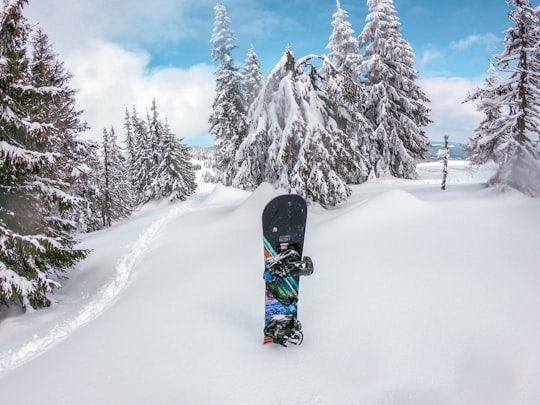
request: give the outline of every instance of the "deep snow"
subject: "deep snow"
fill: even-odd
[[[445,404],[534,405],[540,400],[540,293],[540,251],[539,246],[540,202],[513,191],[503,192],[482,188],[481,183],[491,175],[491,167],[471,172],[463,162],[451,161],[447,192],[440,191],[441,164],[434,163],[419,165],[420,180],[381,179],[354,187],[351,200],[333,209],[309,206],[305,253],[314,259],[315,274],[301,280],[299,318],[304,326],[305,341],[301,346],[285,348],[275,345],[263,345],[264,299],[263,258],[260,216],[265,203],[280,193],[267,184],[252,193],[219,186],[207,186],[187,202],[153,204],[143,207],[130,220],[84,237],[83,246],[94,250],[56,293],[57,302],[52,308],[22,314],[16,309],[0,312],[0,403],[5,404],[367,404],[424,405]]]

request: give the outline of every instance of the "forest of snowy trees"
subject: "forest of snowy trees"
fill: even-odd
[[[242,70],[235,63],[233,52],[237,47],[226,8],[220,2],[214,6],[214,26],[210,42],[216,69],[216,91],[209,120],[209,133],[215,137],[215,158],[217,173],[208,174],[208,179],[251,191],[264,181],[324,206],[338,205],[351,195],[350,185],[385,176],[416,178],[415,162],[423,157],[429,143],[423,128],[430,124],[428,99],[417,82],[413,47],[401,36],[401,26],[392,0],[366,0],[369,9],[365,25],[357,37],[338,0],[325,56],[312,54],[297,57],[288,45],[266,79],[253,46],[249,49]],[[50,293],[57,287],[65,271],[87,256],[88,252],[77,248],[76,233],[99,230],[129,216],[135,208],[155,199],[184,200],[196,190],[195,175],[189,148],[173,134],[166,118],[160,116],[155,98],[144,113],[126,109],[120,144],[117,128],[103,128],[101,143],[82,138],[90,128],[75,105],[76,91],[68,85],[72,77],[53,50],[45,31],[31,27],[22,11],[29,0],[1,0],[0,23],[0,307],[19,303],[25,310],[50,305]],[[493,56],[490,72],[483,85],[471,92],[465,101],[474,102],[484,116],[468,146],[471,162],[479,165],[493,160],[499,167],[489,184],[505,187],[509,186],[535,197],[540,194],[539,141],[540,125],[540,7],[533,7],[529,0],[506,0],[512,9],[502,52]]]
[[[217,2],[211,40],[213,61],[219,63],[216,72],[216,93],[210,119],[210,131],[216,140],[217,164],[223,184],[253,190],[264,181],[323,205],[336,205],[350,196],[350,185],[389,175],[401,178],[416,178],[416,160],[422,159],[429,143],[423,128],[430,123],[428,99],[418,84],[412,46],[401,36],[401,26],[392,0],[366,0],[369,11],[364,28],[356,38],[347,14],[338,1],[326,55],[308,55],[298,58],[288,46],[266,80],[262,76],[255,49],[251,46],[242,73],[234,62],[232,51],[236,48],[234,34],[225,6]],[[532,7],[529,0],[505,0],[514,8],[509,17],[515,25],[506,32],[504,53],[494,56],[492,73],[484,86],[470,94],[467,101],[474,101],[486,116],[468,146],[472,164],[483,164],[491,159],[500,165],[490,184],[508,185],[532,196],[540,194],[538,106],[540,102],[539,59],[539,9]]]
[[[427,97],[416,82],[417,73],[414,67],[414,53],[411,46],[401,35],[401,27],[392,0],[368,0],[369,13],[365,27],[357,39],[348,20],[348,15],[338,1],[328,45],[329,55],[307,55],[298,59],[289,46],[266,80],[261,76],[255,50],[251,48],[244,67],[244,78],[234,63],[232,52],[235,48],[233,31],[225,6],[219,3],[215,7],[214,31],[211,40],[214,61],[219,63],[216,73],[216,94],[210,119],[211,132],[216,138],[217,160],[224,184],[251,190],[264,181],[324,205],[335,205],[350,197],[349,185],[362,183],[370,178],[390,175],[402,178],[416,178],[415,159],[422,158],[429,143],[423,127],[430,123]]]
[[[64,272],[86,256],[88,252],[76,248],[76,234],[100,229],[128,216],[134,208],[153,199],[185,199],[194,192],[196,185],[188,148],[173,135],[166,121],[161,119],[154,101],[144,120],[135,112],[126,115],[126,149],[119,146],[114,128],[104,130],[102,144],[82,139],[81,135],[90,129],[75,106],[76,91],[68,86],[72,77],[54,52],[46,34],[40,29],[33,31],[23,13],[26,0],[4,0],[0,15],[0,284],[0,307],[18,303],[26,310],[50,305],[50,293],[57,287]]]

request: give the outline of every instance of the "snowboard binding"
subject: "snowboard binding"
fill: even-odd
[[[305,276],[313,274],[313,264],[310,257],[306,256],[301,260],[300,255],[293,247],[284,251],[275,256],[267,258],[266,263],[266,269],[264,277],[266,281],[272,282],[279,278],[282,278],[290,276]]]
[[[311,258],[306,256],[301,260],[300,255],[294,248],[290,248],[283,251],[277,255],[266,259],[266,269],[264,274],[264,278],[273,297],[286,307],[297,303],[298,299],[298,276],[311,275],[313,272],[313,264]]]
[[[301,330],[301,324],[293,315],[286,315],[282,317],[271,319],[266,326],[264,330],[265,338],[265,343],[276,343],[287,348],[287,343],[298,345],[302,343],[303,339],[303,334]]]

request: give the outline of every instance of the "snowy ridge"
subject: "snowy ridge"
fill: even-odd
[[[129,249],[128,253],[120,258],[115,268],[114,275],[110,282],[100,289],[92,300],[88,303],[72,318],[66,320],[61,324],[56,324],[44,337],[34,333],[32,340],[25,342],[19,347],[5,350],[0,353],[0,375],[23,364],[64,340],[72,333],[98,317],[110,307],[129,284],[137,265],[147,253],[157,235],[169,223],[174,219],[190,210],[187,204],[176,206],[164,217],[154,221],[144,232],[139,235],[136,241]]]

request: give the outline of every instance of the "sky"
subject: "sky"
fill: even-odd
[[[211,146],[214,140],[208,133],[208,122],[214,91],[216,65],[212,62],[210,41],[213,25],[215,0],[129,0],[29,0],[24,13],[31,23],[42,28],[48,35],[59,58],[74,76],[70,85],[77,90],[77,108],[84,110],[83,117],[92,128],[86,136],[100,141],[104,129],[113,126],[121,138],[126,108],[131,111],[133,107],[143,116],[155,97],[160,114],[166,117],[174,133],[190,145]],[[447,132],[453,141],[464,142],[473,135],[473,129],[482,117],[472,103],[462,103],[468,92],[481,84],[486,75],[492,55],[503,51],[504,31],[513,25],[507,16],[511,8],[504,0],[393,0],[402,26],[402,37],[412,45],[416,55],[415,66],[419,74],[418,82],[430,100],[431,119],[435,122],[425,129],[430,139],[438,140]],[[238,47],[233,54],[237,67],[243,66],[249,48],[252,44],[262,64],[262,73],[267,75],[279,60],[288,44],[298,58],[311,53],[324,54],[332,28],[333,15],[337,8],[335,0],[257,0],[221,1],[227,9]],[[341,0],[341,7],[348,12],[350,22],[357,36],[362,31],[369,11],[365,0]]]

